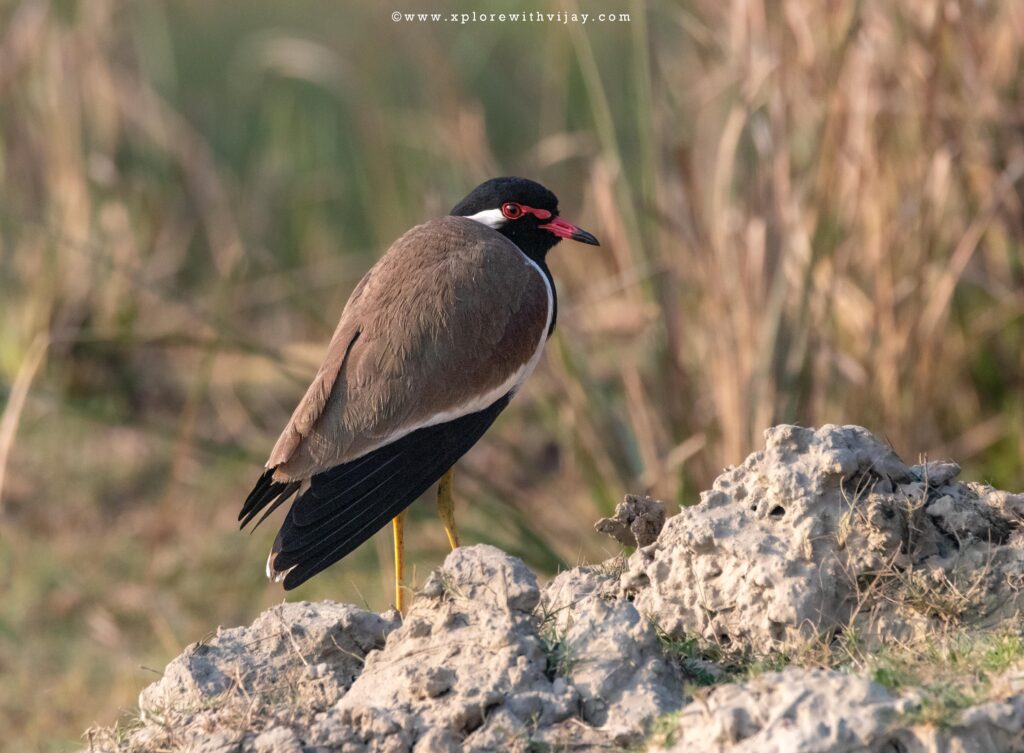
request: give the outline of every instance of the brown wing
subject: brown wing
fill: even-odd
[[[267,467],[274,469],[274,481],[296,481],[356,458],[417,428],[482,409],[480,399],[512,381],[529,364],[547,331],[549,299],[546,280],[511,241],[489,228],[466,218],[447,217],[417,226],[400,238],[362,280],[345,307],[321,368],[272,451]]]

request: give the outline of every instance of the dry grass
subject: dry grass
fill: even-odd
[[[844,653],[810,647],[794,654],[778,653],[762,656],[729,652],[691,640],[666,640],[665,649],[680,662],[691,680],[690,690],[696,698],[713,691],[711,687],[722,683],[743,682],[766,672],[780,671],[789,666],[823,667],[868,676],[873,681],[910,700],[909,710],[900,722],[907,725],[954,726],[960,721],[962,712],[971,707],[1016,696],[1021,692],[1021,673],[1024,668],[1024,645],[1021,638],[1021,624],[1017,622],[998,629],[980,632],[964,628],[951,629],[912,641],[898,643],[880,650],[876,645],[862,645],[852,636],[847,636]],[[679,712],[664,717],[655,724],[648,739],[648,745],[669,746],[677,733]],[[705,669],[709,662],[715,663],[718,673],[712,674]]]
[[[499,171],[530,174],[559,189],[567,210],[603,240],[601,249],[560,248],[552,260],[563,294],[559,331],[530,389],[468,460],[457,491],[472,502],[467,538],[493,540],[546,569],[606,554],[587,526],[629,490],[686,503],[719,471],[760,444],[760,430],[777,421],[864,423],[905,452],[957,457],[974,476],[1014,489],[1024,483],[1024,283],[1020,129],[1024,8],[1014,0],[981,4],[868,0],[651,3],[620,27],[417,27],[396,25],[373,3],[300,8],[256,1],[245,8],[105,0],[76,4],[10,0],[0,4],[0,359],[4,453],[0,572],[7,589],[0,617],[0,726],[33,742],[65,739],[130,699],[149,676],[135,667],[161,663],[216,622],[242,622],[281,594],[263,585],[259,572],[269,530],[246,541],[231,531],[236,506],[307,379],[349,289],[382,249],[407,226],[443,211],[477,181]],[[300,594],[386,604],[380,541]],[[411,537],[421,569],[440,561],[444,542],[427,509],[414,511]],[[26,700],[28,687],[45,689],[46,704]]]

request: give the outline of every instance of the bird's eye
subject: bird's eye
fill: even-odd
[[[508,202],[502,205],[501,210],[504,217],[513,220],[520,218],[523,214],[523,209],[518,203]]]

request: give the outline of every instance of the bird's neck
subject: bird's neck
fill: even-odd
[[[542,267],[546,268],[545,260],[548,253],[558,242],[558,238],[547,232],[534,230],[523,232],[519,226],[510,223],[499,229],[499,232],[514,243],[525,255]]]
[[[549,338],[554,331],[557,315],[557,296],[553,277],[546,263],[546,258],[549,251],[557,244],[558,240],[547,233],[540,234],[528,233],[518,233],[512,228],[507,227],[498,231],[514,243],[527,258],[537,265],[545,277],[551,292],[552,302],[552,315],[548,333]]]
[[[512,239],[523,254],[536,265],[544,276],[551,294],[551,304],[552,308],[550,324],[548,330],[548,338],[553,333],[557,317],[557,293],[553,277],[546,262],[546,255],[553,245],[549,244],[543,246],[522,243],[522,239]]]
[[[552,307],[550,324],[548,330],[548,338],[552,335],[555,328],[557,317],[557,292],[553,277],[543,257],[536,262],[547,279],[548,284],[551,292],[551,303]]]

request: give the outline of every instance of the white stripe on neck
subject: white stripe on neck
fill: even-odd
[[[489,227],[493,229],[497,229],[505,224],[506,220],[500,208],[494,209],[484,210],[473,215],[467,216],[467,219],[473,220]]]

